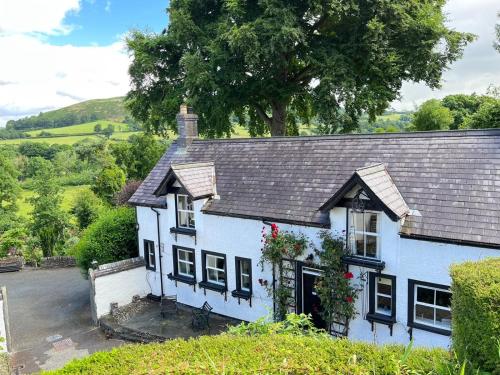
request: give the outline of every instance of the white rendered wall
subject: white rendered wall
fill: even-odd
[[[258,283],[258,279],[273,280],[269,268],[263,272],[258,264],[261,251],[261,232],[263,225],[261,221],[203,214],[200,210],[207,200],[199,200],[194,202],[197,239],[187,236],[170,234],[170,228],[176,226],[174,195],[169,195],[167,199],[168,209],[160,209],[160,232],[162,247],[162,260],[164,295],[176,294],[179,302],[194,306],[200,306],[207,300],[214,308],[214,312],[244,320],[251,321],[270,314],[272,310],[272,301],[267,294],[267,290]],[[355,304],[359,315],[351,322],[349,338],[379,343],[409,343],[409,335],[407,331],[407,309],[408,279],[412,279],[446,285],[450,285],[449,270],[450,265],[468,260],[477,260],[490,256],[500,256],[500,251],[492,249],[486,249],[405,239],[400,238],[399,231],[400,224],[392,221],[385,214],[381,213],[380,231],[380,255],[386,265],[382,273],[396,276],[396,316],[397,322],[394,326],[392,337],[387,326],[375,323],[373,333],[370,324],[364,318],[368,310],[368,286],[356,278],[372,270],[350,266],[350,270],[355,274],[354,282],[364,288]],[[202,266],[201,251],[206,250],[226,254],[228,287],[227,300],[218,292],[207,290],[205,295],[203,289],[178,282],[176,286],[174,281],[168,280],[167,275],[173,271],[172,244],[195,249],[196,275],[197,282],[202,281]],[[235,256],[252,258],[252,286],[253,290],[252,307],[244,299],[238,304],[237,298],[233,298],[230,292],[236,288],[235,271]],[[159,248],[157,238],[156,214],[148,207],[138,207],[139,237],[140,255],[143,256],[143,240],[147,239],[155,242],[157,264],[159,261]],[[416,345],[448,347],[449,337],[413,328],[413,338]],[[335,208],[329,213],[333,234],[345,235],[346,225],[346,208]],[[289,230],[307,235],[312,242],[319,248],[319,228],[278,224],[281,230]],[[152,287],[152,294],[160,295],[160,268],[158,263],[155,271],[146,271],[147,277]]]
[[[110,313],[110,303],[118,303],[118,306],[123,306],[132,302],[132,296],[137,295],[144,297],[151,291],[146,281],[146,271],[144,267],[138,267],[106,275],[97,276],[94,281],[95,289],[94,299],[98,318]]]

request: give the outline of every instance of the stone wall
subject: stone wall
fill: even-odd
[[[46,257],[42,258],[40,265],[43,268],[55,268],[72,267],[76,266],[76,261],[74,257],[68,256],[55,256],[53,257]]]

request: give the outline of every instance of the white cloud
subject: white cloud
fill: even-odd
[[[33,0],[2,0],[0,3],[0,33],[35,33],[54,34],[67,33],[71,31],[71,25],[64,24],[64,18],[69,11],[79,12],[80,6],[80,0],[51,0],[47,1]]]
[[[109,0],[107,0],[106,4],[104,9],[105,9],[106,12],[110,12],[111,10],[111,1]]]
[[[52,0],[44,2],[37,0],[0,0],[0,55],[9,58],[0,58],[0,127],[9,120],[73,104],[80,101],[96,98],[104,98],[124,95],[128,91],[129,81],[127,72],[129,61],[122,41],[106,46],[79,46],[65,45],[61,46],[49,44],[44,36],[70,32],[70,26],[64,23],[66,13],[79,10],[79,0]]]
[[[470,44],[465,50],[463,57],[452,65],[443,75],[443,80],[441,89],[433,91],[423,84],[417,84],[408,82],[403,85],[401,101],[392,103],[392,107],[399,110],[411,110],[426,100],[432,98],[441,98],[450,94],[475,92],[483,95],[490,85],[500,86],[500,54],[493,49],[494,33],[494,26],[497,21],[497,11],[500,11],[500,5],[497,0],[450,0],[445,7],[448,17],[448,25],[455,30],[473,33],[477,35],[477,40]]]

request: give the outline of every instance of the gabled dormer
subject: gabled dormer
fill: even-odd
[[[383,164],[376,164],[356,169],[353,174],[332,197],[320,209],[324,211],[328,211],[336,207],[343,207],[347,208],[346,236],[347,244],[352,254],[351,258],[347,259],[347,263],[378,269],[383,269],[384,265],[381,259],[381,214],[385,213],[392,221],[397,222],[403,219],[409,214],[410,210]]]
[[[217,196],[216,189],[215,170],[214,163],[208,162],[206,163],[194,163],[172,164],[159,188],[154,192],[157,197],[173,194],[175,198],[176,227],[172,228],[170,232],[195,235],[195,215],[193,202],[200,199],[213,198]]]

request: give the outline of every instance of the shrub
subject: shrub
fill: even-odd
[[[500,257],[477,262],[468,262],[453,266],[451,270],[452,284],[452,310],[453,314],[452,325],[452,345],[460,361],[470,361],[474,367],[478,367],[483,370],[500,373],[499,343],[500,335]]]
[[[77,196],[75,200],[72,208],[71,213],[76,217],[78,225],[80,229],[84,229],[88,227],[91,223],[95,221],[98,217],[103,208],[103,203],[93,192],[88,190],[84,190]]]
[[[139,187],[141,185],[142,181],[131,180],[122,188],[120,192],[115,195],[114,200],[115,205],[120,206],[125,205],[129,202],[128,201]]]
[[[112,203],[113,198],[122,188],[125,184],[125,175],[122,169],[115,165],[111,165],[103,169],[92,186],[92,191],[99,197],[107,202]]]
[[[99,218],[84,231],[80,240],[73,249],[78,264],[85,276],[94,259],[99,264],[103,264],[125,259],[137,256],[138,252],[137,245],[137,235],[135,227],[135,210],[123,207],[114,209],[102,213]]]
[[[444,350],[414,349],[401,364],[406,349],[402,346],[387,346],[379,347],[372,344],[348,341],[343,339],[332,339],[328,337],[304,336],[285,334],[273,334],[253,336],[239,336],[224,334],[217,336],[203,336],[191,340],[176,339],[160,344],[136,345],[128,345],[105,352],[99,352],[83,359],[72,361],[62,369],[52,373],[57,374],[217,374],[398,374],[420,373],[431,374],[447,361],[448,355]]]

